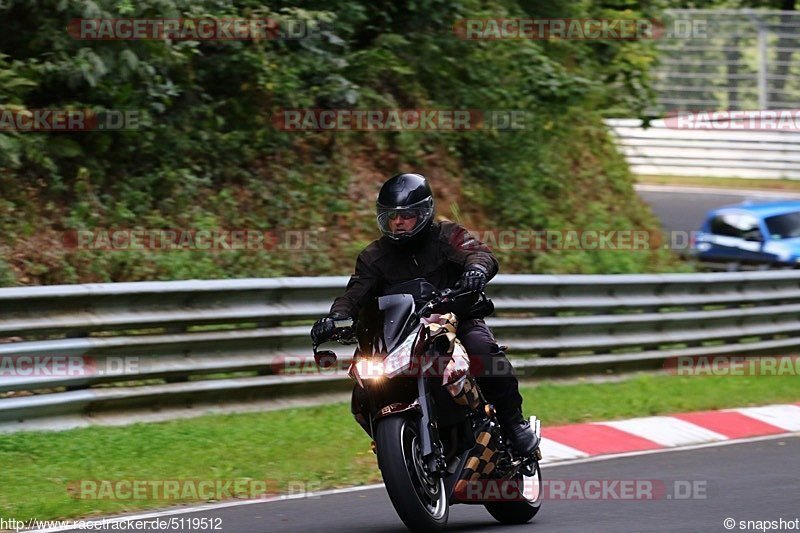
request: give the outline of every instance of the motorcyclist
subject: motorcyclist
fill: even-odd
[[[332,321],[357,317],[360,310],[375,297],[381,295],[386,287],[417,278],[424,278],[440,290],[455,286],[468,291],[481,291],[498,270],[498,262],[487,246],[475,239],[460,225],[450,222],[435,222],[433,195],[427,179],[419,174],[406,173],[397,175],[384,182],[376,201],[377,221],[383,237],[369,244],[358,256],[354,272],[343,295],[335,299],[329,313],[314,324],[311,335],[316,344],[329,340],[335,328]],[[504,353],[499,347],[482,318],[459,320],[457,335],[471,360],[471,368],[487,400],[495,406],[499,421],[515,450],[523,454],[532,453],[538,442],[521,410],[522,399],[518,391],[518,382]]]

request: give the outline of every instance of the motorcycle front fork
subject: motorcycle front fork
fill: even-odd
[[[418,400],[421,410],[421,416],[419,420],[419,432],[421,443],[421,454],[428,470],[431,474],[438,477],[442,477],[445,473],[446,464],[436,422],[432,420],[433,404],[429,389],[428,380],[423,376],[417,377]]]

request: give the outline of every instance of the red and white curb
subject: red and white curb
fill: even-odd
[[[542,464],[605,455],[655,450],[756,437],[790,433],[800,431],[800,403],[720,410],[683,413],[667,416],[655,416],[616,421],[575,424],[542,428],[541,448],[543,456]]]

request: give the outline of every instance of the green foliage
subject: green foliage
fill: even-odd
[[[5,261],[0,257],[0,287],[11,286],[15,285],[16,281],[13,272]]]
[[[0,71],[0,108],[54,108],[137,111],[141,125],[135,130],[64,133],[0,133],[0,187],[10,210],[2,213],[0,244],[6,244],[21,283],[35,283],[343,273],[352,267],[354,248],[375,236],[369,201],[381,176],[405,167],[450,177],[441,185],[463,189],[454,205],[497,227],[606,227],[612,224],[654,224],[633,194],[625,163],[612,147],[601,119],[608,114],[634,115],[652,102],[647,71],[655,56],[650,43],[625,41],[474,41],[457,38],[452,24],[461,17],[653,17],[656,13],[650,3],[549,3],[545,7],[514,0],[411,0],[387,4],[360,0],[310,1],[299,7],[253,0],[143,1],[16,0],[0,3]],[[190,252],[114,253],[76,251],[59,246],[65,231],[93,228],[206,228],[313,229],[328,235],[327,245],[301,253],[226,253],[199,255]],[[278,131],[270,121],[282,108],[366,108],[510,109],[526,111],[525,129],[512,131],[340,133],[299,133]],[[68,36],[66,22],[80,17],[268,17],[284,22],[301,19],[321,25],[320,39],[245,41],[81,41]],[[674,269],[674,259],[659,253],[628,257],[619,254],[600,260],[592,254],[543,257],[507,257],[503,271],[634,271]]]

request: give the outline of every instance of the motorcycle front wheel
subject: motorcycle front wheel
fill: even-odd
[[[541,469],[537,461],[533,467],[531,475],[518,474],[515,479],[522,487],[522,498],[515,501],[486,503],[485,508],[499,522],[505,524],[520,524],[527,523],[537,514],[540,509],[543,497],[543,489]]]
[[[397,513],[406,526],[413,531],[440,531],[446,527],[449,510],[443,479],[431,476],[425,467],[421,452],[421,441],[416,420],[393,415],[378,422],[375,434],[378,462],[388,494]]]

